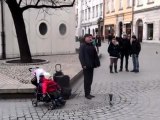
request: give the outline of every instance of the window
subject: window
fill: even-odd
[[[63,22],[61,25],[60,23],[59,30],[59,31],[61,35],[65,35],[67,30],[66,26]]]
[[[84,0],[82,0],[82,4],[84,5]]]
[[[84,9],[82,12],[82,22],[84,19]]]
[[[101,2],[100,7],[100,16],[104,15],[103,14],[103,4]]]
[[[153,38],[153,23],[149,23],[151,24],[147,24],[147,38],[148,40],[152,40]]]
[[[111,0],[111,10],[112,12],[115,11],[114,0]]]
[[[122,2],[124,1],[120,0],[119,3],[119,10],[122,10],[123,8],[123,3]]]
[[[127,0],[127,7],[131,7],[132,5],[132,4],[131,0]]]
[[[142,0],[137,0],[137,6],[142,6],[143,4],[142,5]]]
[[[154,3],[154,0],[148,0],[148,4]]]
[[[96,17],[98,17],[98,5],[96,5]]]
[[[88,8],[88,19],[90,19],[90,8]]]
[[[109,13],[109,0],[107,0],[106,3],[106,13]]]
[[[39,31],[41,35],[45,35],[47,32],[48,31],[46,23],[42,22],[43,23],[40,23],[39,27]]]
[[[87,9],[85,9],[85,20],[87,20]]]
[[[95,6],[93,6],[92,9],[92,18],[96,17],[95,16]]]

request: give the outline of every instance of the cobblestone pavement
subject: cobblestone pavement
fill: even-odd
[[[142,51],[140,55],[140,73],[123,72],[116,74],[117,73],[111,74],[109,72],[109,58],[107,52],[107,43],[103,43],[102,49],[100,49],[103,54],[101,61],[101,68],[95,69],[94,80],[92,87],[92,92],[96,97],[91,100],[84,99],[83,82],[83,78],[81,78],[79,82],[75,85],[73,89],[73,93],[74,97],[67,101],[66,105],[62,108],[58,108],[54,110],[48,110],[48,104],[41,103],[35,108],[33,107],[30,99],[4,99],[0,100],[0,120],[159,120],[160,118],[160,77],[159,79],[160,64],[158,64],[160,59],[160,45],[152,44],[142,44]],[[113,106],[109,106],[109,100],[108,96],[109,92],[113,94]],[[132,70],[132,63],[130,58],[130,63],[129,69]]]

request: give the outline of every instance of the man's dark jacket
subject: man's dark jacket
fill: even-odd
[[[139,55],[139,54],[141,50],[141,46],[139,41],[137,40],[133,41],[132,40],[131,49],[131,54],[134,54]]]
[[[95,48],[92,43],[82,43],[80,47],[79,55],[79,59],[82,66],[82,67],[85,66],[88,68],[95,68],[100,66],[100,63],[99,58],[97,54],[97,52]]]
[[[126,54],[128,54],[129,56],[131,48],[130,42],[127,38],[125,39],[122,38],[119,43],[120,47],[120,49],[121,53]]]

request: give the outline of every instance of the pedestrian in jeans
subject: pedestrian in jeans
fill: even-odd
[[[94,68],[99,67],[100,65],[100,63],[98,55],[95,47],[93,46],[92,41],[92,35],[90,34],[86,34],[84,37],[84,41],[80,46],[79,54],[79,58],[81,65],[83,69],[84,79],[84,88],[85,96],[87,99],[91,99],[96,96],[94,96],[90,94],[91,92],[91,87],[93,79],[93,74]]]
[[[139,62],[138,57],[141,50],[141,46],[139,41],[137,39],[135,35],[132,36],[131,49],[131,53],[133,64],[133,70],[130,72],[137,72],[135,73],[139,72]]]
[[[110,67],[109,65],[110,69],[110,73],[113,73],[113,69],[112,71],[113,68],[113,64],[114,66],[115,73],[119,73],[117,71],[117,65],[118,59],[120,56],[120,50],[118,40],[117,42],[116,38],[113,38],[110,44],[109,43],[108,52],[110,56]]]

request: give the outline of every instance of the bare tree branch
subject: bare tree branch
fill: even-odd
[[[40,0],[38,0],[36,4],[37,5],[27,5],[21,8],[22,10],[23,11],[24,11],[31,8],[39,9],[44,8],[54,8],[54,9],[66,7],[72,7],[74,5],[75,1],[76,0],[73,0],[71,4],[62,4],[64,5],[60,4],[59,5],[57,4],[56,3],[57,1],[58,4],[58,2],[57,0],[55,3],[55,1],[53,3],[53,0],[50,0],[51,5],[44,4],[40,5],[38,5],[38,4]]]
[[[41,0],[38,0],[36,4],[34,5],[37,6],[40,1]]]
[[[20,0],[18,4],[19,4],[19,7],[21,5],[22,1],[23,0]]]

